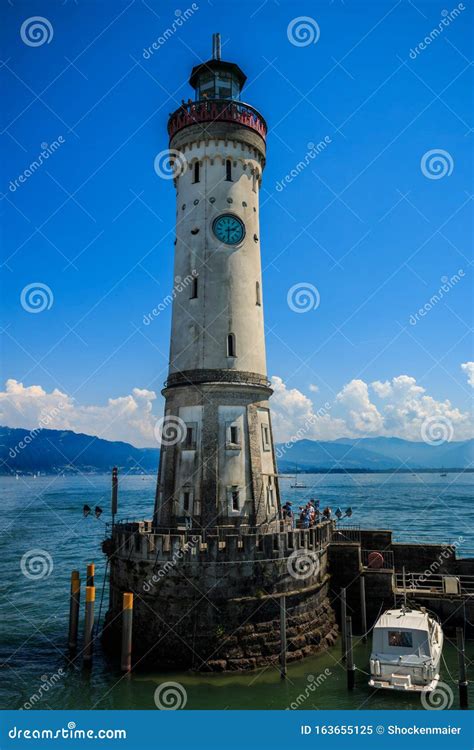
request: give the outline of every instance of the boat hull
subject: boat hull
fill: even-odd
[[[382,689],[403,692],[416,693],[431,692],[435,690],[439,682],[440,676],[438,675],[428,684],[424,685],[411,683],[401,684],[397,684],[377,678],[372,677],[369,681],[369,686],[375,689]]]

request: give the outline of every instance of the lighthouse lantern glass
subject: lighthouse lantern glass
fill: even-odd
[[[222,71],[216,72],[206,72],[201,74],[196,91],[197,100],[208,99],[238,99],[240,94],[240,89],[237,77],[226,71]]]

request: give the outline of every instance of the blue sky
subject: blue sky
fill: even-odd
[[[330,402],[352,381],[387,383],[398,376],[410,376],[438,405],[448,401],[465,415],[473,397],[463,364],[472,360],[472,273],[470,263],[472,232],[472,11],[470,2],[420,54],[409,53],[441,22],[442,12],[459,6],[434,2],[273,2],[197,2],[198,8],[148,60],[142,54],[177,19],[175,2],[44,2],[3,4],[1,85],[8,101],[2,115],[2,138],[6,156],[2,170],[3,286],[5,303],[3,376],[51,393],[55,388],[75,399],[75,405],[100,407],[137,389],[159,393],[166,376],[170,319],[169,309],[146,328],[141,321],[171,289],[175,200],[172,182],[158,178],[153,167],[155,156],[167,147],[167,115],[192,94],[187,82],[192,65],[209,58],[212,31],[222,32],[223,58],[238,62],[249,78],[242,97],[261,111],[269,125],[268,158],[261,194],[261,240],[269,374],[280,378],[281,425],[299,412]],[[55,303],[40,314],[31,314],[20,305],[21,290],[37,281],[51,288]],[[287,303],[288,289],[301,282],[318,288],[320,305],[305,314],[296,314]],[[23,22],[33,16],[46,17],[54,31],[50,42],[36,47],[24,43],[19,32]],[[419,165],[424,153],[442,149],[453,171],[440,179],[427,178]],[[301,47],[289,40],[288,25],[299,16],[309,17],[320,38]],[[60,137],[64,142],[36,172],[13,191],[9,186],[41,152],[41,148]],[[282,191],[275,187],[307,155],[309,145],[327,137],[331,143]],[[410,319],[439,289],[443,278],[460,272],[464,274],[429,312],[412,326]],[[21,401],[4,418],[22,425]],[[162,410],[161,396],[153,405],[156,418]],[[81,428],[87,432],[87,418],[82,412]],[[31,420],[25,407],[23,423]]]

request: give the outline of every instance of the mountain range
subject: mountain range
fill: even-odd
[[[285,444],[276,444],[277,461],[280,473],[323,471],[384,471],[391,470],[410,471],[414,470],[473,469],[474,440],[444,443],[437,446],[390,437],[375,437],[356,439],[343,438],[333,441],[299,440],[288,448]],[[155,473],[158,466],[159,448],[137,448],[125,442],[114,442],[66,430],[28,430],[16,428],[0,427],[0,474],[29,473],[91,473],[108,472],[115,466],[128,473]]]

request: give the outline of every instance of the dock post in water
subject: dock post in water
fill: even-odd
[[[360,577],[360,599],[361,615],[362,637],[362,641],[365,643],[367,640],[367,624],[366,601],[365,578],[362,574]]]
[[[457,627],[456,632],[458,656],[459,670],[459,679],[458,681],[460,709],[468,709],[468,683],[466,669],[464,633],[462,627]]]
[[[340,596],[341,602],[341,644],[342,660],[344,661],[346,658],[346,620],[347,614],[346,593],[346,589],[342,587]]]
[[[90,562],[87,566],[86,581],[86,586],[93,587],[95,584],[94,580],[95,574],[95,564]]]
[[[94,618],[95,594],[95,586],[86,586],[85,622],[84,627],[84,644],[83,657],[84,663],[90,663],[92,659]]]
[[[133,593],[127,592],[123,594],[122,623],[122,633],[121,656],[121,670],[124,672],[130,672],[132,667],[132,639],[133,617]]]
[[[346,659],[347,681],[347,689],[350,691],[354,689],[355,681],[355,669],[353,657],[352,632],[352,619],[350,616],[346,618],[345,624],[346,638]]]
[[[118,507],[118,471],[117,467],[113,467],[112,472],[112,491],[111,506],[112,526],[112,530],[115,522],[115,517],[117,513]]]
[[[285,679],[287,674],[287,648],[286,625],[286,596],[282,595],[280,598],[280,638],[281,642],[280,665],[280,674],[282,679]]]
[[[73,570],[71,574],[70,601],[69,627],[68,636],[68,646],[70,651],[75,651],[77,648],[79,614],[80,598],[80,587],[81,587],[79,575],[79,571]]]

